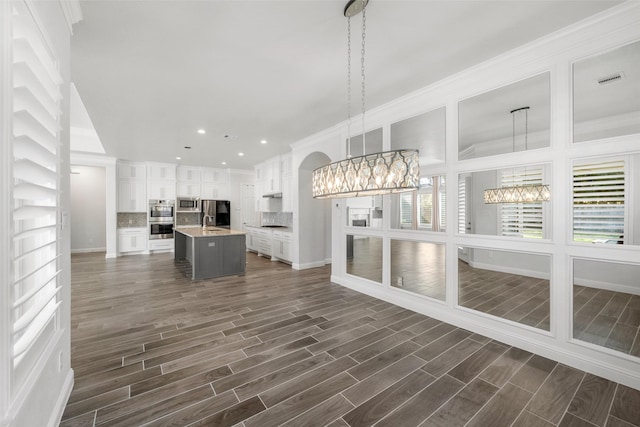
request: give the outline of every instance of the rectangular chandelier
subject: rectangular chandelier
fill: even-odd
[[[313,197],[318,199],[352,197],[395,193],[418,190],[420,178],[418,150],[407,149],[383,152],[350,158],[346,159],[323,166],[314,170],[312,176],[312,189]]]
[[[520,185],[522,186],[503,187],[499,188],[487,189],[484,192],[484,203],[487,204],[512,203],[532,203],[548,201],[550,200],[550,192],[549,185]]]

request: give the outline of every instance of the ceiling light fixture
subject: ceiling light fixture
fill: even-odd
[[[204,134],[207,132],[203,129],[198,129],[197,132],[199,134]]]
[[[347,76],[347,159],[325,165],[314,170],[312,176],[312,191],[313,197],[318,199],[331,198],[354,197],[387,194],[418,190],[419,184],[419,165],[418,150],[408,149],[366,154],[365,127],[365,66],[366,7],[369,0],[349,0],[344,9],[343,13],[347,20],[347,43],[348,47]],[[363,156],[351,157],[351,37],[351,27],[350,18],[362,12],[361,80],[362,128]]]
[[[243,152],[239,152],[238,155],[239,156],[244,156],[244,153]]]
[[[228,163],[226,161],[222,161],[221,163],[222,165],[226,165]]]
[[[259,142],[262,144],[267,144],[267,140],[264,140],[264,139]]]
[[[176,160],[181,160],[181,157],[176,157]]]
[[[549,185],[541,184],[526,184],[489,189],[484,190],[484,204],[515,203],[538,203],[550,200],[550,192]],[[512,118],[512,136],[513,152],[515,152],[516,117],[516,113],[524,112],[525,118],[524,141],[524,150],[528,151],[528,112],[530,107],[526,106],[517,109],[511,110]],[[525,168],[524,179],[527,179],[526,166]]]

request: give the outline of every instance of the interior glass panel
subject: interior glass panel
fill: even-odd
[[[383,136],[382,127],[365,133],[364,150],[363,152],[363,143],[362,134],[352,136],[351,139],[346,141],[347,147],[347,154],[349,151],[349,143],[350,145],[350,152],[352,157],[362,156],[364,154],[371,154],[381,152],[383,151]],[[352,129],[360,124],[353,122],[352,125]]]
[[[551,258],[547,255],[479,248],[461,247],[458,251],[459,294],[458,304],[464,307],[547,331],[550,331],[550,290],[549,281],[551,266]]]
[[[574,131],[573,141],[576,143],[637,133],[640,133],[640,41],[638,41],[593,57],[576,62],[573,67],[574,103],[573,119]]]
[[[459,110],[458,158],[462,160],[542,148],[550,146],[550,73],[544,73],[462,101],[458,104]],[[513,109],[519,111],[512,113]]]
[[[444,301],[446,293],[445,268],[445,244],[391,239],[391,286],[397,288]]]
[[[399,122],[391,124],[391,144],[390,146],[392,150],[406,149],[419,149],[419,161],[421,166],[439,164],[445,163],[445,136],[446,122],[445,107],[440,108]]]
[[[640,153],[615,156],[575,160],[573,164],[572,178],[573,198],[573,241],[577,243],[616,245],[640,245],[640,227],[634,227],[634,224],[640,224],[640,207],[638,203],[640,199],[640,186],[632,184],[637,182],[640,178]]]
[[[635,356],[640,358],[640,283],[638,279],[640,275],[640,265],[636,264],[599,261],[588,259],[573,259],[573,338]]]
[[[391,195],[390,200],[391,207],[390,214],[390,227],[393,229],[399,229],[429,231],[438,231],[442,232],[446,231],[446,188],[444,175],[437,175],[435,176],[425,176],[420,178],[420,189],[417,191],[394,194]]]
[[[486,190],[516,188],[526,185],[548,185],[550,181],[549,164],[534,164],[525,166],[495,170],[476,171],[458,175],[458,234],[474,234],[520,238],[548,238],[548,232],[550,228],[548,212],[552,201],[545,201],[522,203],[489,203],[485,201],[485,194]],[[549,189],[553,195],[553,188]]]
[[[347,234],[346,243],[347,246],[346,255],[347,274],[361,277],[375,282],[382,283],[382,238],[370,236]]]
[[[349,198],[346,199],[347,212],[346,225],[352,227],[382,228],[383,210],[383,197],[380,195],[376,196],[365,196]]]

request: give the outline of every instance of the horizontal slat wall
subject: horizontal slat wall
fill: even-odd
[[[13,191],[14,204],[12,213],[13,228],[12,338],[13,382],[12,387],[16,390],[21,387],[37,362],[39,356],[57,329],[57,320],[60,304],[60,252],[58,240],[59,196],[59,149],[61,85],[62,81],[56,61],[52,58],[43,37],[30,13],[23,3],[15,1],[13,21],[13,173],[14,184]]]

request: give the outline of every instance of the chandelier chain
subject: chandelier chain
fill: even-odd
[[[350,115],[351,107],[351,30],[350,15],[347,18],[347,34],[348,38],[347,61],[347,158],[351,158],[351,143],[350,139],[351,133],[351,113]]]
[[[366,27],[366,4],[365,0],[362,0],[362,34],[361,57],[361,92],[362,114],[362,128],[363,150],[363,155],[367,154],[366,153],[365,128],[365,49]]]

